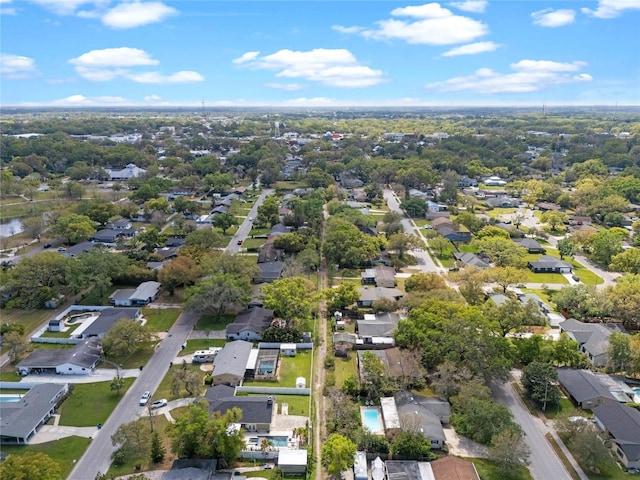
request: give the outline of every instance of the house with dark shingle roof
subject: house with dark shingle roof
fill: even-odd
[[[218,412],[223,415],[229,410],[235,407],[241,409],[242,413],[240,424],[243,429],[248,432],[269,432],[271,428],[271,424],[274,412],[275,397],[271,396],[235,396],[235,388],[225,385],[218,385],[206,389],[204,397],[209,404],[209,411],[212,413]]]
[[[491,265],[477,254],[468,252],[454,252],[453,256],[460,267],[470,266],[474,266],[482,269],[489,268]]]
[[[395,270],[393,267],[381,266],[376,266],[361,272],[361,280],[363,285],[374,285],[380,287],[392,288],[396,286],[395,274]]]
[[[527,266],[535,273],[572,273],[572,265],[557,258],[547,255],[543,255],[537,260],[528,262]]]
[[[98,318],[89,324],[85,329],[83,324],[73,332],[72,336],[76,338],[85,339],[93,337],[103,338],[106,334],[119,320],[124,319],[135,321],[141,319],[141,310],[138,308],[121,308],[111,307],[100,310]]]
[[[285,266],[284,262],[278,261],[267,261],[269,262],[259,263],[257,265],[260,271],[257,277],[253,277],[252,281],[254,284],[265,283],[270,283],[280,279],[284,270]]]
[[[528,238],[518,239],[514,240],[515,243],[522,247],[526,248],[529,253],[537,254],[538,253],[545,253],[545,249],[539,242],[534,239]]]
[[[16,402],[3,402],[0,411],[0,439],[2,443],[25,444],[36,432],[39,427],[45,424],[50,417],[54,414],[55,410],[68,391],[68,384],[60,384],[47,383],[43,384],[37,384],[33,387]]]
[[[640,468],[640,411],[634,408],[615,402],[598,406],[593,409],[595,423],[610,435],[613,445],[612,447],[616,455],[626,468]]]
[[[362,287],[357,289],[361,295],[357,303],[358,307],[362,307],[366,308],[372,306],[373,302],[383,299],[387,299],[396,301],[403,297],[404,293],[400,290],[396,288],[372,287]]]
[[[561,367],[557,369],[558,377],[558,381],[561,387],[574,402],[579,407],[585,409],[591,409],[602,404],[611,403],[616,401],[609,391],[598,379],[593,373],[587,370],[577,370],[566,367]]]
[[[98,338],[92,338],[80,342],[71,349],[37,349],[30,354],[27,358],[18,363],[17,368],[18,372],[22,377],[34,372],[62,374],[73,375],[77,374],[84,375],[90,374],[102,359],[102,351]]]
[[[471,234],[469,231],[465,231],[457,230],[449,226],[443,225],[445,226],[436,227],[436,229],[441,236],[450,241],[455,242],[466,243],[471,241]]]
[[[257,306],[248,309],[238,314],[232,323],[228,324],[226,330],[226,337],[228,341],[240,340],[255,341],[262,340],[262,332],[271,325],[271,323],[274,318],[274,311]]]
[[[450,407],[449,403],[443,400],[421,396],[408,392],[398,392],[394,397],[401,422],[408,421],[413,425],[417,425],[421,433],[430,440],[432,449],[441,449],[444,445],[446,439],[442,425],[449,422],[450,414]]]

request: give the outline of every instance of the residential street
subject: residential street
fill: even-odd
[[[238,245],[238,241],[240,240],[244,241],[247,237],[253,227],[252,224],[252,220],[249,220],[249,217],[256,219],[258,207],[264,202],[265,198],[273,193],[273,189],[264,189],[260,195],[256,200],[253,206],[244,221],[239,226],[236,232],[225,250],[231,254],[237,253],[242,249],[242,245]]]
[[[520,425],[525,435],[525,440],[531,451],[529,470],[535,480],[571,480],[571,477],[545,437],[545,435],[549,430],[540,419],[531,415],[511,385],[512,378],[505,382],[494,382],[491,386],[493,397],[497,402],[508,407],[514,417],[515,422]]]
[[[111,463],[111,458],[114,448],[111,442],[111,437],[120,425],[138,419],[145,411],[146,407],[140,407],[138,403],[143,392],[147,390],[154,392],[170,368],[170,364],[180,352],[182,345],[191,333],[199,314],[183,312],[170,330],[168,335],[159,345],[154,354],[146,365],[136,381],[123,396],[118,404],[78,462],[68,478],[70,480],[86,480],[95,478],[98,472],[106,473]]]

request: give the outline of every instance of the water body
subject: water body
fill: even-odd
[[[22,232],[24,229],[22,223],[20,219],[13,219],[8,222],[4,223],[0,223],[0,238],[10,237],[17,234]]]

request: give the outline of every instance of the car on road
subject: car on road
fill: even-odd
[[[152,409],[156,409],[167,406],[169,404],[168,403],[167,399],[159,399],[161,400],[157,400],[152,403],[151,406]]]
[[[253,220],[253,219],[250,215],[248,218],[249,223],[250,222],[254,221]]]
[[[44,244],[43,247],[44,249],[48,249],[52,247],[52,244],[48,243]]]
[[[66,248],[64,247],[58,247],[57,251],[60,252],[65,252],[66,250]]]
[[[238,245],[242,245],[243,241],[242,239],[238,240],[237,243]]]
[[[151,392],[149,391],[145,391],[140,399],[139,404],[141,406],[145,406],[148,402],[151,396]]]

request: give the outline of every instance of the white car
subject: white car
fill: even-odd
[[[167,398],[154,401],[151,405],[151,409],[155,409],[167,406],[168,404]]]
[[[148,402],[151,396],[151,392],[149,391],[145,391],[140,399],[139,404],[141,406],[145,406]]]

